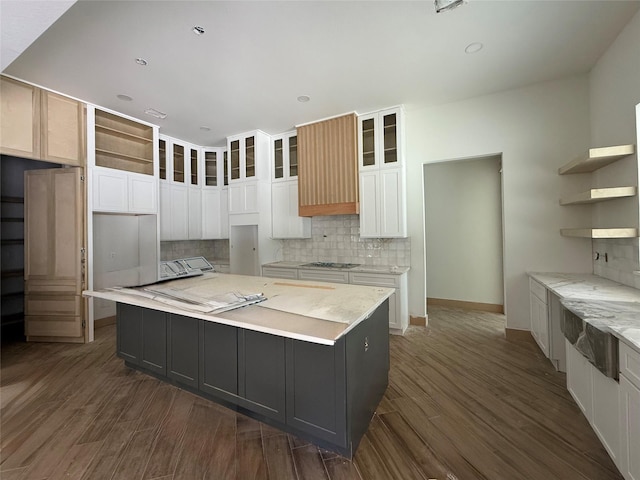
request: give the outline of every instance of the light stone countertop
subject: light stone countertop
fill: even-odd
[[[211,298],[231,292],[246,294],[261,293],[268,299],[260,303],[221,313],[211,314],[189,309],[189,304],[167,303],[121,291],[105,290],[82,292],[85,296],[101,298],[114,301],[192,317],[243,328],[316,343],[330,345],[372,314],[395,291],[389,288],[282,279],[214,273],[206,273],[199,276],[163,282],[152,287],[157,290],[165,288],[199,297]]]
[[[561,304],[588,323],[601,330],[610,332],[635,350],[640,352],[640,290],[591,274],[541,273],[531,271],[529,275],[561,298]]]
[[[350,268],[337,268],[327,267],[311,266],[306,264],[313,262],[278,261],[261,265],[264,267],[285,268],[294,269],[302,268],[312,270],[323,270],[342,271],[364,273],[376,273],[400,275],[409,271],[411,267],[405,266],[381,266],[361,265]]]

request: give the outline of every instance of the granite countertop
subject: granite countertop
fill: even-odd
[[[332,270],[353,272],[366,273],[375,273],[401,275],[409,271],[410,267],[406,266],[381,266],[361,265],[350,268],[338,268],[314,266],[307,265],[309,262],[278,261],[261,265],[264,267],[286,268],[293,269],[302,268],[312,270]]]
[[[591,274],[541,273],[530,271],[529,275],[554,293],[559,296],[563,306],[596,328],[611,333],[635,350],[640,352],[640,290]]]
[[[203,313],[191,308],[188,303],[173,302],[167,303],[117,290],[84,291],[85,295],[192,317],[243,328],[321,344],[333,345],[335,341],[373,313],[395,291],[391,288],[362,286],[310,281],[275,279],[263,277],[236,275],[217,273],[206,273],[199,276],[165,282],[152,286],[156,290],[170,290],[173,295],[184,292],[185,297],[213,298],[231,292],[239,292],[243,295],[261,293],[268,299],[260,303],[221,313]]]

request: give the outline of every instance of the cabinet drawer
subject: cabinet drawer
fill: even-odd
[[[530,291],[546,304],[547,304],[547,289],[541,284],[534,279],[530,278]]]
[[[262,275],[266,277],[280,278],[293,279],[298,279],[298,273],[297,269],[289,268],[267,267],[262,267]]]
[[[619,349],[620,373],[625,376],[628,380],[638,388],[640,388],[640,353],[636,352],[622,342],[619,342]]]
[[[335,283],[349,283],[349,273],[345,271],[333,271],[309,270],[300,269],[298,272],[298,279],[302,280],[321,281]]]
[[[400,276],[396,275],[375,274],[371,273],[350,272],[349,275],[350,279],[350,283],[356,285],[377,286],[393,288],[400,288]]]
[[[82,296],[68,295],[25,295],[25,314],[30,315],[55,315],[76,316],[81,314],[82,300]]]

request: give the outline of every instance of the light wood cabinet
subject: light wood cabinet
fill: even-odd
[[[593,172],[614,162],[634,154],[635,146],[630,144],[605,147],[593,148],[558,169],[559,175],[567,175]],[[567,206],[585,204],[592,204],[605,201],[610,201],[621,198],[637,196],[637,184],[602,188],[592,188],[588,190],[570,194],[560,199],[560,205]],[[627,227],[603,228],[564,228],[560,230],[561,236],[589,238],[631,238],[638,237],[638,227]],[[624,179],[625,183],[629,179]]]
[[[401,106],[364,115],[358,118],[359,151],[360,215],[360,236],[367,238],[403,238],[407,236],[406,208],[406,170],[403,151],[403,111]]]
[[[1,120],[0,125],[2,132],[0,139],[0,152],[9,155],[37,159],[74,166],[84,166],[86,162],[86,124],[84,104],[70,98],[5,77],[0,77]]]
[[[359,213],[358,177],[357,118],[354,113],[297,127],[299,200],[299,215],[304,216],[327,215],[354,214]]]

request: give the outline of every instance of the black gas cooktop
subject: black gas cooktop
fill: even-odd
[[[311,262],[313,263],[308,263],[301,266],[312,267],[332,268],[341,269],[348,269],[356,267],[362,264],[350,263],[346,263],[324,262]]]

